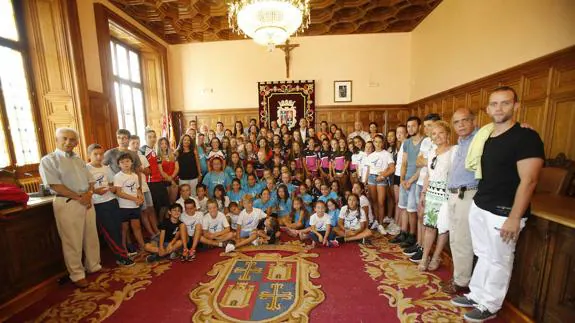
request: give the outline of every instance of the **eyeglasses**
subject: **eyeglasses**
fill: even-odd
[[[435,156],[432,160],[432,162],[430,167],[433,171],[435,169],[437,161],[437,156]]]

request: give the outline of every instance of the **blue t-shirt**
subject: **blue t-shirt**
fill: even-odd
[[[289,195],[291,196],[293,192],[297,190],[298,188],[299,187],[291,183],[287,184],[287,185],[282,182],[277,186],[284,185],[287,187]]]
[[[227,175],[223,172],[218,172],[218,173],[211,171],[213,172],[208,172],[203,179],[203,184],[207,186],[208,190],[208,194],[210,198],[213,197],[214,189],[217,185],[223,185],[225,190],[229,185],[230,185],[231,181]]]
[[[312,206],[314,199],[315,198],[311,195],[306,193],[307,194],[301,195],[301,198],[305,205],[306,210],[311,214],[312,212]]]
[[[328,211],[328,215],[330,216],[330,220],[332,228],[335,227],[337,227],[339,217],[340,209],[334,209],[336,210]]]
[[[228,177],[232,179],[236,177],[235,170],[236,169],[232,169],[234,168],[230,166],[226,166],[226,169],[225,167],[224,171]]]
[[[263,188],[260,183],[253,184],[255,185],[253,186],[249,186],[246,181],[246,185],[243,188],[245,194],[249,194],[253,196],[251,197],[255,197],[258,196],[261,192]]]
[[[339,198],[337,194],[334,192],[332,191],[326,196],[321,195],[318,199],[320,201],[324,201],[322,202],[327,203],[328,200],[331,199],[335,200],[337,202]]]
[[[230,201],[230,202],[234,202],[239,203],[242,199],[245,194],[246,194],[241,188],[237,193],[230,189],[231,190],[227,191],[227,196],[229,197]]]
[[[301,210],[300,212],[294,212],[294,221],[295,223],[299,222],[300,217],[302,214]],[[309,226],[309,222],[310,218],[309,217],[303,221],[304,228],[310,227]]]
[[[281,217],[289,215],[290,211],[291,213],[292,202],[291,198],[288,198],[287,201],[282,200],[278,198],[277,200],[278,212],[278,216]]]
[[[403,144],[403,149],[404,153],[407,153],[407,163],[405,179],[408,179],[413,176],[417,169],[416,163],[417,157],[419,154],[421,144],[424,140],[422,138],[417,145],[413,145],[413,138],[408,138],[410,139],[405,140]]]
[[[202,147],[198,146],[198,152],[199,156],[198,157],[200,164],[201,171],[204,176],[208,173],[207,159],[207,155],[206,155],[204,150]]]
[[[256,208],[260,209],[265,212],[266,212],[269,207],[273,208],[276,206],[274,202],[275,201],[271,199],[264,203],[262,199],[258,199],[254,202],[253,207]]]

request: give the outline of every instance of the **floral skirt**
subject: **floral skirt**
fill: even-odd
[[[425,204],[424,217],[423,222],[425,226],[436,228],[441,206],[442,204],[447,202],[448,197],[447,190],[447,181],[430,181],[427,191],[425,195]]]

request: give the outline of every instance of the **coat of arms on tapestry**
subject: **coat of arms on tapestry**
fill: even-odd
[[[315,81],[296,81],[274,82],[258,82],[259,108],[259,121],[260,127],[265,126],[269,128],[272,121],[277,121],[279,126],[286,124],[290,130],[298,126],[298,122],[301,118],[305,118],[309,124],[314,124],[315,118]]]

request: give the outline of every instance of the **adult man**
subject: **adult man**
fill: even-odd
[[[473,248],[478,260],[469,285],[470,293],[453,299],[452,303],[459,306],[476,308],[464,315],[466,320],[472,322],[481,322],[493,318],[501,307],[508,289],[513,263],[516,242],[530,212],[530,201],[538,180],[538,177],[544,162],[544,150],[542,141],[535,131],[522,127],[512,119],[514,113],[519,107],[517,95],[513,88],[505,86],[496,89],[490,94],[487,112],[493,122],[493,130],[485,141],[481,161],[481,179],[469,213],[469,223]],[[483,136],[477,134],[472,145]]]
[[[422,244],[423,246],[424,227],[423,225],[424,209],[420,202],[425,198],[422,193],[424,181],[427,176],[427,161],[429,153],[436,148],[431,139],[431,133],[435,122],[441,119],[439,115],[435,113],[432,113],[425,116],[423,123],[425,136],[421,143],[419,153],[416,162],[417,167],[419,170],[419,176],[417,182],[417,191],[421,193],[416,197],[417,201],[417,243],[413,246],[407,248],[402,252],[406,255],[410,256],[410,260],[416,263],[421,261],[423,255],[423,251]]]
[[[197,123],[196,119],[193,119],[189,121],[189,128],[194,130],[197,131]]]
[[[353,132],[348,136],[348,140],[351,140],[357,136],[360,136],[366,142],[371,141],[371,138],[368,132],[364,131],[363,130],[363,126],[362,122],[358,121],[357,120],[354,124],[354,132]]]
[[[402,145],[403,149],[402,163],[400,179],[400,194],[398,206],[402,211],[401,218],[401,230],[400,234],[390,241],[393,243],[399,243],[404,249],[412,246],[416,243],[417,213],[417,198],[420,194],[416,183],[419,176],[419,170],[417,167],[416,162],[419,152],[422,140],[423,139],[420,133],[421,120],[418,117],[412,116],[407,119],[407,130],[410,138],[404,141]]]
[[[149,163],[149,173],[147,177],[147,183],[151,193],[154,206],[157,216],[162,219],[169,206],[169,200],[168,193],[158,166],[161,162],[161,160],[156,154],[154,147],[156,146],[157,138],[156,133],[153,129],[146,130],[146,145],[144,145],[140,148],[140,152],[145,156]]]
[[[223,122],[219,121],[216,124],[216,129],[215,134],[216,132],[216,136],[220,141],[223,139],[224,135],[224,126]]]
[[[129,139],[131,135],[127,129],[117,129],[116,135],[118,147],[106,151],[104,155],[103,164],[109,166],[114,173],[115,174],[119,172],[120,170],[117,160],[119,156],[125,153],[129,153],[132,157],[133,162],[134,160],[133,169],[134,171],[138,171],[141,167],[141,163],[137,153],[129,150]]]
[[[304,143],[307,142],[307,138],[309,137],[308,130],[308,123],[306,119],[305,118],[301,118],[299,121],[299,126],[298,131],[300,132],[302,140]]]
[[[281,134],[280,130],[281,130],[278,124],[277,120],[272,120],[270,124],[270,129],[274,134],[275,135],[279,135]]]
[[[458,136],[458,145],[453,154],[452,163],[449,171],[447,188],[449,193],[448,202],[448,215],[450,242],[450,248],[452,256],[453,266],[453,280],[443,286],[442,290],[449,294],[453,294],[466,291],[471,277],[473,262],[473,250],[471,240],[471,234],[469,228],[469,211],[473,198],[477,192],[478,182],[473,173],[465,168],[465,160],[472,140],[477,132],[475,128],[475,118],[471,111],[467,108],[457,109],[452,118],[453,129]]]
[[[66,128],[58,128],[56,132],[56,150],[41,159],[39,170],[43,183],[49,187],[56,195],[53,201],[53,209],[58,231],[62,242],[62,246],[65,263],[71,280],[78,287],[83,288],[89,286],[85,277],[85,272],[93,273],[101,270],[100,259],[99,243],[96,225],[96,217],[92,201],[93,187],[95,182],[84,161],[72,151],[78,144],[78,134],[74,129]],[[82,262],[82,250],[85,255],[85,268]]]

